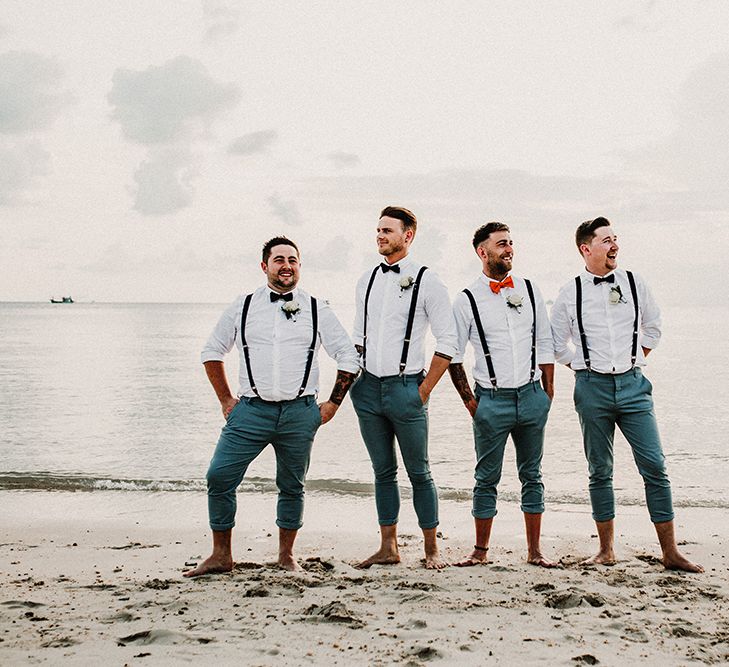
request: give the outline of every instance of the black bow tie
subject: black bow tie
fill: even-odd
[[[391,271],[395,273],[400,273],[400,266],[396,264],[394,265],[389,265],[385,263],[381,263],[380,266],[383,272],[384,273],[388,273],[386,272]]]
[[[615,274],[611,274],[604,277],[599,277],[595,276],[593,279],[594,284],[597,285],[603,282],[612,283],[616,282],[615,281]]]
[[[270,301],[275,302],[279,300],[283,300],[289,302],[293,300],[293,292],[291,292],[284,294],[277,293],[272,291],[270,294]]]

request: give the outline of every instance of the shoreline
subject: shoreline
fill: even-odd
[[[616,522],[617,566],[581,567],[576,564],[597,547],[588,506],[556,506],[544,515],[542,544],[545,557],[562,560],[563,569],[547,570],[527,565],[522,516],[516,504],[501,501],[492,536],[491,565],[431,572],[420,568],[422,542],[410,501],[403,500],[400,525],[401,565],[358,570],[351,566],[374,551],[379,541],[373,499],[310,493],[296,552],[306,571],[288,574],[270,565],[276,558],[275,494],[241,494],[234,538],[235,569],[231,573],[188,580],[181,577],[186,564],[207,556],[210,548],[204,493],[96,492],[92,493],[0,491],[4,514],[0,530],[1,579],[0,614],[0,661],[8,665],[42,661],[65,664],[177,664],[185,660],[205,664],[424,664],[428,662],[465,665],[510,663],[589,664],[719,662],[729,658],[729,532],[723,510],[681,509],[677,515],[677,534],[686,555],[707,567],[704,575],[668,572],[657,562],[658,544],[645,507],[619,506]],[[469,501],[442,501],[440,551],[451,562],[465,555],[474,541]]]

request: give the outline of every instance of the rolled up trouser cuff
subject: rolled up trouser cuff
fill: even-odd
[[[224,532],[230,530],[235,527],[235,522],[230,523],[222,524],[216,524],[210,523],[210,527],[212,531],[220,532]]]
[[[276,525],[280,528],[287,530],[299,530],[303,526],[303,522],[293,523],[280,520],[276,518]]]
[[[496,509],[487,511],[478,511],[473,509],[471,513],[474,518],[484,520],[491,519],[495,517],[498,512]]]

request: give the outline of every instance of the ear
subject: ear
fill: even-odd
[[[483,246],[480,245],[475,248],[476,255],[477,254],[480,259],[486,259],[487,255],[486,251]]]
[[[263,272],[266,273],[267,273],[267,263],[262,261],[260,265]]]

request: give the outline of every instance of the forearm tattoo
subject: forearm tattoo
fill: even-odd
[[[465,404],[472,400],[476,399],[469,385],[467,376],[464,367],[462,363],[454,363],[449,365],[449,374],[454,385]]]
[[[357,377],[357,374],[339,370],[329,400],[336,405],[341,405],[351,385]]]

